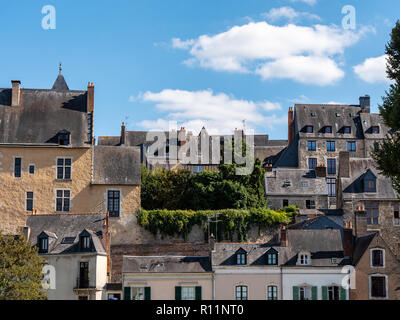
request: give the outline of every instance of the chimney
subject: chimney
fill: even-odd
[[[321,178],[325,178],[326,176],[326,166],[323,164],[318,164],[315,170],[316,170],[316,176]]]
[[[294,114],[293,107],[289,107],[288,118],[288,146],[294,139]]]
[[[88,84],[87,91],[87,112],[89,112],[93,113],[94,111],[94,84],[89,82]]]
[[[286,247],[288,246],[287,231],[286,226],[282,226],[281,231],[281,245],[282,247]]]
[[[370,96],[368,95],[364,95],[366,96],[362,96],[359,98],[361,111],[363,113],[370,113]]]
[[[350,262],[352,262],[353,254],[353,246],[354,242],[352,225],[351,222],[344,222],[343,235],[343,243],[344,257],[348,257],[350,260]]]
[[[209,247],[211,252],[214,251],[215,251],[215,247],[216,241],[215,237],[213,233],[211,233],[209,240]]]
[[[21,81],[17,80],[12,80],[12,95],[11,106],[16,107],[20,106],[21,98],[21,88],[20,90]]]
[[[365,235],[367,232],[367,222],[366,211],[364,207],[362,206],[358,206],[355,211],[354,216],[355,214],[355,233],[356,237],[359,237]]]
[[[186,141],[186,132],[185,127],[181,127],[179,131],[178,132],[178,146],[182,146],[185,145]]]
[[[121,145],[125,145],[126,141],[126,128],[124,122],[122,122],[121,131],[120,143]]]
[[[350,156],[348,151],[343,151],[339,152],[339,178],[343,177],[344,178],[349,178],[350,176],[350,165],[349,160],[350,162]]]

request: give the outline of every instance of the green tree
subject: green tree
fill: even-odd
[[[394,188],[400,193],[400,23],[398,20],[391,34],[391,39],[386,46],[387,62],[387,75],[393,82],[383,98],[383,103],[378,107],[386,125],[392,128],[385,139],[382,143],[376,143],[373,150],[372,157],[376,160],[378,169],[386,176],[392,179]]]
[[[41,280],[44,261],[38,254],[36,248],[32,248],[31,244],[25,240],[24,236],[8,236],[0,234],[0,300],[42,300],[46,299],[46,295],[42,288]]]

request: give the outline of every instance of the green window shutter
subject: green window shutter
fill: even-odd
[[[293,286],[293,300],[299,300],[299,287],[297,286]]]
[[[151,287],[145,287],[145,300],[151,300]]]
[[[124,300],[131,300],[131,287],[124,287]]]
[[[178,286],[176,286],[175,289],[175,300],[181,300],[182,298],[182,293],[181,295],[182,291],[182,287]]]
[[[344,287],[340,287],[340,300],[347,300],[347,298],[346,289]]]
[[[312,300],[318,300],[317,291],[318,287],[314,286],[312,288]]]
[[[202,300],[202,287],[200,286],[196,286],[195,289],[195,300]]]
[[[324,286],[322,286],[322,300],[328,300],[328,287]]]

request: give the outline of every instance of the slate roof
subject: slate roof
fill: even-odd
[[[69,90],[68,86],[63,76],[60,70],[60,72],[53,85],[52,90],[57,90],[61,91],[65,90]]]
[[[266,195],[288,195],[292,194],[301,195],[328,195],[325,178],[317,178],[314,170],[302,169],[289,169],[274,170],[271,172],[267,172],[265,182],[266,180]],[[285,182],[290,181],[290,186],[285,186]]]
[[[93,184],[108,185],[141,185],[140,151],[139,147],[109,146],[94,146],[94,175]]]
[[[291,143],[291,144],[284,149],[281,153],[278,159],[274,165],[273,167],[276,168],[281,168],[279,167],[288,168],[286,167],[293,168],[297,168],[299,164],[298,159],[298,142],[299,138],[297,134],[295,138]]]
[[[357,265],[364,253],[368,248],[373,239],[379,234],[377,233],[371,233],[357,238],[354,245],[353,256],[353,265]]]
[[[123,264],[122,273],[198,273],[211,272],[211,267],[209,257],[203,256],[198,257],[184,256],[135,256],[123,256]]]
[[[344,263],[343,244],[342,245],[341,229],[336,229],[332,230],[328,229],[287,229],[288,246],[287,247],[274,243],[216,243],[214,252],[212,252],[212,261],[213,267],[232,267],[236,266],[236,253],[241,249],[246,251],[247,255],[247,264],[244,266],[237,266],[238,268],[249,267],[258,267],[262,266],[269,267],[266,263],[266,255],[269,250],[274,249],[278,254],[278,266],[296,266],[299,252],[311,252],[311,266],[317,266],[334,267],[338,265],[332,263],[332,258],[337,258],[339,264]]]
[[[311,230],[321,230],[328,229],[337,230],[341,230],[344,228],[338,224],[331,219],[325,216],[319,216],[317,217],[305,220],[301,222],[293,224],[287,227],[290,229]]]
[[[393,188],[391,179],[379,174],[378,170],[376,169],[374,160],[370,158],[350,158],[350,178],[340,178],[343,192],[343,199],[347,200],[352,198],[353,194],[356,199],[390,199],[397,200],[397,195]],[[363,177],[368,171],[368,170],[376,176],[376,193],[364,192]]]
[[[57,90],[33,89],[21,89],[21,105],[17,107],[11,107],[11,89],[0,89],[0,144],[15,144],[58,145],[58,135],[61,130],[68,130],[71,134],[71,146],[76,147],[81,147],[91,143],[91,129],[90,125],[91,121],[90,116],[87,112],[87,91],[58,90],[59,85],[55,83]]]
[[[30,235],[29,240],[34,246],[38,245],[37,241],[39,235],[43,232],[50,233],[49,246],[49,250],[48,254],[67,254],[79,252],[79,235],[85,230],[92,235],[93,247],[92,252],[101,253],[105,253],[106,252],[101,242],[103,226],[106,215],[104,214],[77,214],[52,214],[50,215],[34,215],[28,216],[26,224],[30,229]],[[64,238],[73,238],[73,243],[63,243]]]
[[[366,113],[361,113],[360,116],[362,128],[364,135],[365,139],[373,139],[375,140],[380,139],[384,139],[387,133],[389,132],[390,128],[386,126],[380,114]],[[372,131],[372,127],[377,125],[380,129],[378,134],[373,134]]]

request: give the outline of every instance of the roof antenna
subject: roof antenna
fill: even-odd
[[[62,63],[60,60],[59,67],[59,75],[63,74],[62,73]]]

